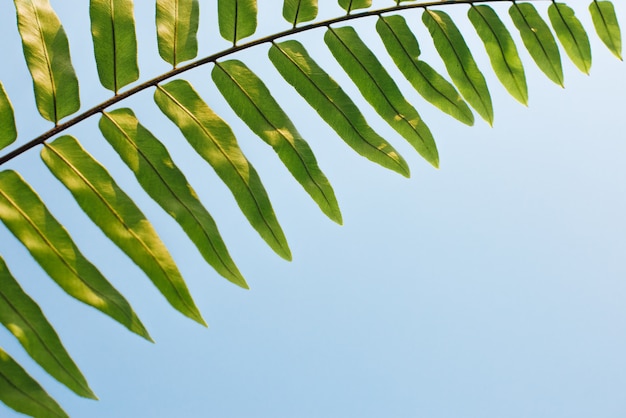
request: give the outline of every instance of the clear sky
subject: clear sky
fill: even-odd
[[[333,185],[343,213],[343,227],[327,219],[285,170],[271,150],[234,117],[210,80],[210,66],[186,75],[210,105],[231,124],[244,151],[261,175],[295,257],[291,264],[277,257],[251,228],[212,169],[191,152],[183,138],[152,102],[151,91],[126,103],[168,147],[217,222],[232,255],[252,288],[246,292],[218,276],[202,259],[176,224],[148,199],[100,135],[95,118],[70,131],[106,165],[127,192],[136,199],[169,248],[210,328],[204,329],[171,309],[142,273],[94,228],[33,152],[7,164],[27,178],[94,263],[131,302],[157,344],[146,343],[106,317],[66,296],[41,270],[4,226],[0,224],[0,253],[23,286],[40,304],[101,400],[97,402],[81,399],[46,375],[3,328],[0,332],[0,343],[55,397],[73,418],[185,417],[254,418],[429,418],[624,417],[626,413],[626,143],[626,67],[602,45],[592,28],[585,0],[570,3],[589,32],[594,59],[590,77],[580,73],[563,53],[566,89],[561,89],[542,75],[518,41],[529,84],[530,106],[519,105],[499,84],[465,15],[467,5],[450,7],[490,85],[495,111],[494,128],[477,118],[475,127],[467,127],[427,105],[394,69],[398,84],[432,129],[438,144],[442,167],[436,171],[358,99],[372,126],[395,146],[411,166],[412,178],[407,180],[358,156],[280,79],[266,57],[266,46],[238,55],[264,79],[315,152],[320,165]],[[0,68],[0,78],[14,102],[22,142],[50,127],[35,114],[30,84],[22,58],[11,4],[0,4],[0,40],[5,62]],[[85,110],[108,97],[96,79],[88,24],[88,2],[50,1],[67,26]],[[156,51],[153,2],[136,2],[142,80],[168,70]],[[323,30],[300,37],[312,54],[352,93],[358,95],[322,43]],[[202,2],[201,55],[227,47],[225,42],[208,41],[217,33],[212,2]],[[424,60],[442,70],[417,10],[405,14],[420,39]],[[276,11],[282,1],[260,1],[261,34],[284,28]],[[355,25],[374,50],[382,51],[370,18]],[[626,27],[626,3],[614,1],[624,31]],[[319,2],[324,18],[336,14],[337,5]],[[0,404],[0,417],[19,416]],[[506,4],[495,8],[509,25]],[[548,2],[536,4],[544,16]],[[374,1],[380,7],[394,2]]]

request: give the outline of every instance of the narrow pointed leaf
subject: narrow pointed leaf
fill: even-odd
[[[567,54],[580,71],[589,75],[592,60],[589,40],[586,32],[580,21],[576,17],[574,11],[568,6],[562,3],[553,2],[548,9],[548,15],[557,37],[564,48]]]
[[[408,103],[393,80],[373,53],[364,43],[352,27],[343,27],[338,29],[332,28],[326,31],[324,40],[335,58],[357,86],[364,97],[390,126],[400,134],[433,166],[438,167],[439,161],[437,149],[434,140],[430,131],[415,109]]]
[[[37,195],[17,173],[9,170],[0,173],[0,218],[7,227],[22,243],[51,278],[71,296],[101,311],[118,321],[132,331],[150,340],[148,333],[126,300],[80,252],[67,232],[51,214]]]
[[[137,80],[139,76],[139,71],[137,61],[137,44],[132,0],[90,0],[90,8],[91,30],[98,73],[102,86],[116,93],[121,88]]]
[[[67,418],[69,417],[54,400],[50,396],[22,367],[0,347],[0,399],[4,404],[18,412],[34,417]]]
[[[175,67],[180,63],[195,58],[198,51],[197,33],[199,24],[199,5],[198,0],[157,0],[156,8],[156,20],[159,54],[165,61]]]
[[[524,105],[528,105],[528,90],[523,66],[514,42],[509,32],[494,10],[490,6],[481,5],[471,7],[468,12],[468,16],[474,27],[477,33],[483,42],[493,68],[496,75],[506,89],[513,97]]]
[[[164,114],[175,123],[192,146],[214,169],[218,175],[230,189],[240,208],[251,224],[274,251],[285,259],[291,260],[291,254],[284,234],[277,220],[267,194],[256,171],[243,154],[230,127],[208,107],[189,83],[183,80],[176,80],[158,87],[155,93],[155,101]]]
[[[65,349],[55,331],[46,318],[37,304],[24,292],[10,272],[0,256],[0,321],[19,341],[31,357],[53,377],[81,396],[93,399],[97,399],[89,387],[85,379]]]
[[[231,258],[213,219],[204,207],[183,174],[174,163],[165,147],[140,123],[130,109],[120,109],[110,112],[104,113],[99,123],[101,131],[107,140],[133,172],[145,191],[169,214],[176,220],[194,243],[207,262],[221,275],[241,287],[248,288],[247,284]]]
[[[459,30],[448,15],[441,11],[435,11],[426,9],[421,17],[429,31],[439,54],[443,60],[449,74],[455,84],[465,99],[478,113],[485,120],[491,125],[493,124],[493,106],[487,84]]]
[[[353,10],[367,8],[371,6],[372,4],[372,0],[339,0],[339,5],[345,10],[349,13]]]
[[[564,86],[564,79],[559,50],[553,35],[545,21],[541,17],[533,5],[528,3],[514,3],[509,10],[510,15],[514,24],[519,31],[523,42],[529,53],[541,71],[551,80],[560,86]]]
[[[418,59],[421,52],[417,40],[402,16],[395,15],[393,16],[383,16],[377,21],[376,28],[386,49],[398,68],[418,92],[428,101],[436,107],[460,121],[471,126],[474,122],[474,117],[472,112],[455,88],[444,78],[426,63]]]
[[[223,38],[235,44],[240,40],[255,33],[257,26],[257,4],[256,0],[218,0],[218,21],[220,33]]]
[[[299,23],[307,22],[316,18],[318,13],[318,0],[284,0],[283,7],[283,17],[295,27]]]
[[[14,142],[17,137],[17,131],[15,123],[13,108],[1,82],[0,83],[0,149],[2,149]]]
[[[134,203],[117,185],[105,169],[88,154],[72,136],[62,136],[43,148],[41,155],[43,160],[54,175],[67,187],[83,210],[102,231],[140,267],[174,308],[201,324],[205,324],[189,293],[179,271],[166,248],[148,221]]]
[[[302,137],[286,114],[274,99],[265,85],[246,65],[236,59],[217,63],[212,72],[212,77],[216,85],[231,107],[250,128],[254,132],[274,149],[282,161],[294,177],[298,181],[326,215],[336,222],[341,224],[342,220],[341,213],[333,190],[328,180],[319,167],[312,150]]]
[[[293,86],[297,91],[337,133],[344,141],[358,153],[372,161],[408,177],[410,173],[407,163],[388,142],[374,131],[368,124],[365,118],[351,99],[341,88],[310,56],[303,46],[294,40],[273,44],[269,51],[269,58],[285,80]]]
[[[620,28],[615,11],[613,3],[609,1],[597,1],[595,0],[590,4],[589,9],[596,32],[601,40],[616,57],[622,60],[622,45]]]
[[[47,0],[14,0],[17,13],[18,29],[21,37],[25,59],[32,77],[37,107],[41,115],[46,119],[56,124],[61,119],[77,111],[80,105],[78,81],[71,63],[68,40],[60,21]]]

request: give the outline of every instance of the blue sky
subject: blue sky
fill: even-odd
[[[590,77],[579,72],[563,54],[566,89],[559,88],[542,75],[523,49],[530,96],[528,109],[507,95],[494,75],[465,15],[466,6],[448,8],[467,36],[489,84],[495,108],[494,128],[477,119],[476,126],[466,127],[424,103],[400,75],[397,82],[429,125],[438,143],[442,167],[436,171],[359,100],[373,127],[393,144],[409,163],[413,176],[407,180],[354,154],[274,72],[263,47],[239,56],[267,82],[317,156],[338,197],[345,223],[340,227],[326,218],[285,170],[271,150],[235,118],[210,81],[210,67],[197,69],[187,77],[211,106],[231,124],[244,151],[261,175],[295,256],[291,264],[274,255],[251,228],[211,168],[192,153],[175,127],[155,107],[149,92],[126,103],[168,147],[213,216],[252,290],[244,291],[222,279],[208,267],[175,223],[150,201],[99,134],[96,118],[71,131],[111,172],[140,205],[169,248],[210,328],[204,329],[171,309],[138,268],[113,247],[80,211],[32,152],[8,164],[28,179],[92,261],[131,302],[157,344],[146,343],[101,314],[65,296],[0,224],[0,253],[26,290],[39,302],[101,401],[82,400],[40,371],[6,330],[0,330],[0,344],[29,370],[73,417],[211,417],[230,418],[387,417],[410,418],[623,417],[626,412],[626,220],[626,122],[623,100],[626,95],[625,67],[600,42],[592,29],[586,2],[570,1],[590,35],[594,61]],[[0,77],[14,103],[22,141],[50,127],[36,116],[10,5],[0,6],[0,35],[3,51],[12,61],[0,67]],[[87,2],[50,1],[66,25],[79,78],[84,109],[108,97],[95,78],[88,24],[71,16],[87,16]],[[156,54],[152,2],[136,2],[143,80],[168,69]],[[352,94],[359,95],[322,44],[322,31],[301,37],[313,56]],[[405,14],[421,40],[423,59],[442,71],[417,10]],[[203,10],[200,33],[203,56],[228,45],[205,42],[216,32],[214,14]],[[260,4],[261,33],[278,29],[283,22],[267,18],[280,1]],[[382,51],[370,18],[354,25],[373,48]],[[626,5],[613,2],[624,28]],[[0,417],[19,416],[0,405]],[[507,5],[499,5],[500,14],[508,23]],[[321,5],[323,17],[337,11]]]

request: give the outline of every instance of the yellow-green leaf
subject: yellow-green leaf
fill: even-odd
[[[339,0],[339,5],[345,10],[349,13],[353,10],[367,8],[371,6],[372,4],[372,0]]]
[[[256,0],[218,0],[218,21],[220,33],[223,38],[235,44],[240,40],[255,33],[257,26],[257,4]]]
[[[14,142],[17,137],[17,131],[15,123],[13,108],[1,82],[0,83],[0,149],[2,149]]]
[[[51,278],[71,296],[105,313],[125,326],[130,330],[150,340],[148,333],[126,300],[81,253],[64,227],[52,216],[39,197],[18,173],[10,170],[0,172],[0,218],[7,227],[22,243]]]
[[[248,288],[247,284],[231,258],[213,219],[204,207],[183,174],[172,160],[167,150],[150,131],[141,125],[130,109],[120,109],[110,112],[105,112],[99,122],[100,129],[104,136],[132,171],[146,192],[169,214],[176,220],[194,243],[204,258],[219,274],[243,288]]]
[[[46,119],[56,124],[61,119],[77,111],[80,105],[78,81],[71,63],[68,39],[62,26],[48,0],[14,0],[17,13],[18,28],[22,41],[24,54],[33,82],[37,107],[41,115]]]
[[[199,5],[198,0],[157,0],[156,7],[156,20],[159,54],[168,63],[175,67],[181,62],[193,59],[197,56],[198,49],[197,34],[199,23]]]
[[[137,63],[137,45],[132,0],[90,0],[90,9],[91,29],[97,68],[100,80],[104,87],[117,93],[120,88],[137,80],[139,76],[139,71]]]
[[[601,40],[615,56],[622,60],[622,45],[620,28],[612,2],[608,1],[599,1],[595,0],[590,4],[589,9],[596,32]]]
[[[294,87],[297,91],[337,133],[356,152],[374,162],[408,177],[410,173],[407,163],[390,144],[370,127],[365,118],[351,99],[343,90],[311,57],[303,46],[294,40],[273,44],[268,53],[271,61],[286,81]]]
[[[471,53],[462,35],[450,17],[445,12],[426,9],[422,15],[422,19],[430,33],[436,48],[443,61],[452,80],[468,103],[491,125],[494,117],[491,97],[486,82]]]
[[[18,340],[31,357],[52,376],[79,395],[87,398],[96,399],[86,380],[63,346],[57,334],[42,312],[39,306],[24,292],[10,272],[3,260],[0,256],[0,321]]]
[[[317,17],[318,9],[318,0],[284,0],[283,7],[283,17],[295,27],[299,23],[310,21]]]
[[[18,412],[34,417],[59,418],[68,418],[68,415],[61,408],[39,384],[12,358],[0,347],[0,399],[4,404]]]
[[[589,40],[586,32],[580,21],[576,17],[574,11],[568,6],[562,3],[553,2],[548,9],[548,15],[557,36],[561,44],[572,61],[582,73],[589,74],[592,60]]]
[[[102,231],[141,268],[172,306],[185,315],[201,324],[206,325],[192,299],[180,273],[171,256],[147,219],[131,199],[119,187],[104,168],[87,153],[72,136],[62,136],[44,147],[41,154],[43,160],[54,175],[67,187],[83,210]]]
[[[274,149],[282,161],[291,173],[318,205],[323,212],[337,223],[342,223],[341,213],[332,188],[328,180],[319,167],[312,150],[302,137],[284,111],[275,100],[266,85],[244,64],[236,59],[223,62],[217,62],[212,72],[212,77],[216,85],[231,107],[250,128],[254,132]]]
[[[437,149],[432,134],[414,107],[409,104],[404,97],[393,79],[373,53],[365,44],[352,27],[343,27],[341,28],[330,28],[326,31],[324,39],[332,54],[359,89],[364,98],[368,101],[384,120],[409,142],[432,166],[438,167],[439,161]]]
[[[274,251],[285,259],[291,260],[291,254],[284,234],[277,220],[266,192],[256,171],[242,152],[231,129],[200,97],[190,84],[184,80],[175,80],[164,85],[158,86],[155,95],[155,101],[164,114],[177,125],[187,140],[193,147],[214,169],[218,175],[230,189],[240,208],[251,224]]]

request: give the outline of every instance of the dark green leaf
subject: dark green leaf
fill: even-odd
[[[372,0],[339,0],[339,5],[345,10],[349,13],[353,10],[367,8],[371,6],[372,4]]]
[[[439,54],[442,58],[450,76],[462,95],[467,101],[489,124],[493,124],[493,108],[489,91],[486,82],[473,57],[462,35],[452,20],[445,12],[426,9],[421,17],[430,33]]]
[[[0,83],[0,149],[2,149],[14,142],[17,137],[17,132],[14,117],[14,110],[1,82]]]
[[[245,64],[237,60],[216,63],[212,73],[214,82],[231,107],[246,124],[261,138],[273,148],[294,177],[315,201],[326,215],[336,222],[341,224],[342,220],[341,213],[332,188],[327,179],[318,166],[316,159],[311,149],[301,136],[289,118],[275,100],[265,85]]]
[[[483,42],[495,73],[503,85],[512,96],[524,105],[528,105],[528,91],[523,66],[514,42],[509,32],[494,10],[488,6],[483,5],[481,6],[474,6],[469,9],[468,16],[479,36]]]
[[[576,17],[574,11],[568,6],[562,3],[553,2],[548,9],[549,18],[557,36],[571,60],[583,73],[589,74],[592,59],[591,54],[591,50],[588,37],[584,28],[580,22]]]
[[[396,15],[392,16],[383,16],[377,21],[376,28],[389,54],[405,77],[424,98],[439,109],[468,125],[473,125],[474,117],[472,112],[453,86],[426,63],[419,60],[420,50],[418,42],[402,16]]]
[[[71,63],[68,40],[60,21],[47,0],[14,0],[17,13],[18,28],[22,41],[25,59],[32,77],[37,107],[41,115],[46,119],[56,124],[60,119],[77,111],[80,105],[78,81]]]
[[[167,62],[175,67],[181,62],[195,58],[198,51],[197,34],[199,23],[199,4],[197,0],[157,0],[156,20],[159,54]]]
[[[9,407],[19,412],[33,417],[68,418],[68,416],[61,408],[35,380],[0,347],[0,400]]]
[[[62,136],[43,148],[41,155],[43,160],[54,175],[67,187],[83,210],[102,231],[142,269],[172,306],[185,315],[201,324],[206,325],[192,299],[179,271],[166,248],[144,215],[134,203],[117,185],[106,170],[87,153],[72,136]]]
[[[283,9],[283,17],[295,27],[299,23],[307,22],[316,18],[318,11],[318,0],[284,0]]]
[[[594,0],[589,7],[590,12],[595,29],[599,37],[602,41],[616,57],[622,60],[621,50],[622,51],[621,33],[620,28],[612,2],[608,1],[598,1]]]
[[[291,260],[291,254],[285,237],[279,225],[266,192],[256,171],[243,154],[230,127],[217,115],[207,105],[188,82],[184,80],[175,80],[167,84],[158,87],[155,93],[155,101],[160,108],[179,128],[188,141],[203,158],[210,163],[218,175],[230,189],[240,208],[251,224],[276,253],[286,259]]]
[[[523,42],[531,56],[541,70],[548,78],[558,85],[563,86],[564,82],[563,74],[559,50],[553,35],[548,26],[539,14],[533,5],[528,3],[514,3],[508,11],[515,25],[519,31]]]
[[[139,76],[139,71],[137,63],[137,44],[135,32],[135,25],[132,0],[90,0],[90,7],[91,29],[98,72],[101,83],[106,88],[115,92],[126,85],[137,80]]]
[[[399,133],[433,166],[438,167],[439,161],[437,149],[432,134],[417,112],[406,100],[393,80],[376,57],[360,38],[352,27],[330,28],[325,34],[324,40],[335,58],[357,86],[365,98],[389,125]]]
[[[46,318],[37,304],[25,293],[11,274],[2,258],[0,256],[0,321],[19,341],[31,357],[51,375],[79,395],[88,398],[97,399],[89,387],[85,379],[65,349],[55,331]]]
[[[392,146],[375,132],[367,123],[364,117],[351,99],[341,88],[311,57],[299,42],[293,40],[280,43],[273,44],[269,51],[269,56],[273,64],[281,74],[318,113],[340,136],[348,145],[361,155],[385,167],[393,170],[407,177],[410,173],[408,165]]]
[[[8,228],[22,243],[50,277],[70,295],[110,316],[134,332],[150,340],[149,335],[126,300],[80,252],[67,232],[50,213],[37,195],[17,173],[9,170],[0,173],[0,218]]]
[[[248,288],[247,284],[231,258],[213,219],[203,206],[182,172],[175,165],[166,149],[136,118],[131,109],[121,109],[102,114],[99,125],[104,136],[132,171],[146,192],[169,214],[177,221],[195,244],[205,259],[221,275],[241,287]]]
[[[218,0],[218,20],[221,37],[235,44],[240,40],[251,35],[256,31],[257,25],[257,4],[256,0]]]

